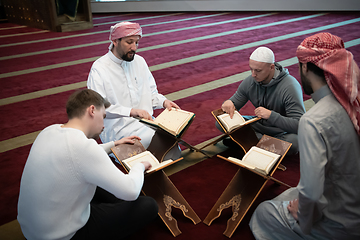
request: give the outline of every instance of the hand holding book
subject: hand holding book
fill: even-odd
[[[233,116],[236,111],[236,109],[233,102],[231,100],[228,100],[224,101],[221,107],[221,109],[224,113],[228,113],[229,114],[231,119],[233,118]]]
[[[180,109],[180,107],[174,102],[167,99],[166,99],[163,104],[163,107],[169,110],[171,110],[171,108],[172,108]]]
[[[224,113],[217,116],[217,117],[227,132],[231,132],[233,130],[242,126],[256,121],[260,119],[256,117],[249,120],[245,120],[238,111],[235,110],[232,119],[228,113]]]
[[[151,169],[152,167],[151,163],[148,161],[141,161],[141,162],[144,166],[145,167],[145,171],[147,171]]]
[[[182,159],[182,158],[179,159],[175,161],[171,159],[164,161],[160,163],[151,152],[147,151],[140,153],[124,160],[122,162],[126,167],[129,171],[135,164],[139,163],[143,163],[146,169],[146,173],[149,173],[157,171],[162,169],[169,165],[170,165]],[[147,165],[150,164],[150,166]]]
[[[134,139],[135,144],[120,144],[112,148],[111,149],[115,156],[128,172],[136,163],[140,163],[144,164],[146,172],[147,173],[158,171],[166,167],[183,159],[181,158],[174,160],[169,159],[160,163],[156,157],[149,151],[146,150],[138,139]]]
[[[141,119],[140,122],[146,123],[152,126],[160,128],[170,133],[175,136],[179,136],[182,131],[190,122],[194,117],[195,115],[194,113],[183,110],[181,109],[173,108],[170,110],[166,109],[157,116],[153,121],[144,119]]]

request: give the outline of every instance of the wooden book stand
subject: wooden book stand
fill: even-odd
[[[177,236],[182,233],[178,227],[176,219],[171,215],[172,207],[180,209],[183,213],[185,217],[189,218],[194,224],[201,222],[201,220],[194,211],[171,181],[164,172],[163,170],[160,170],[150,174],[146,174],[142,191],[144,195],[150,196],[155,199],[159,207],[159,211],[158,214],[162,220],[171,232],[175,238]],[[134,145],[130,144],[121,144],[111,149],[114,154],[119,161],[127,172],[126,168],[121,161],[142,152],[146,150],[139,141],[136,141]]]
[[[252,123],[257,121],[261,119],[260,118],[256,118],[250,121],[249,121],[240,127],[233,130],[229,132],[226,129],[218,118],[217,116],[222,114],[225,113],[222,109],[217,109],[211,112],[211,113],[214,117],[223,130],[224,134],[223,134],[219,137],[201,148],[202,149],[210,145],[215,144],[220,141],[226,137],[230,137],[233,141],[239,145],[245,153],[250,150],[251,147],[256,145],[258,143],[258,139],[254,131],[251,126]],[[287,169],[284,165],[280,164],[278,168],[284,171]]]
[[[224,233],[227,237],[231,237],[249,209],[252,205],[266,184],[270,179],[275,181],[276,183],[286,185],[284,186],[290,187],[290,186],[272,177],[272,176],[280,164],[292,144],[266,135],[264,135],[256,145],[257,147],[282,155],[268,175],[263,175],[251,169],[241,166],[235,175],[206,217],[203,222],[209,226],[217,218],[221,215],[222,210],[232,206],[233,216],[227,221],[227,227]],[[247,138],[247,135],[243,135],[243,138]],[[224,157],[218,155],[218,157],[225,159]]]
[[[192,118],[188,124],[179,135],[180,136],[175,136],[168,132],[160,128],[155,128],[156,131],[154,135],[150,144],[147,149],[148,150],[153,153],[153,154],[160,162],[164,160],[165,155],[174,147],[178,145],[176,144],[181,144],[192,150],[202,153],[208,157],[212,157],[200,149],[197,148],[189,144],[182,139],[183,136],[186,132],[193,121],[195,117],[193,118]],[[152,127],[154,126],[149,126]]]

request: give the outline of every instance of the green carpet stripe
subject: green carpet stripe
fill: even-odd
[[[96,60],[99,57],[94,57],[90,58],[83,59],[67,62],[40,67],[28,69],[8,73],[0,74],[0,80],[1,78],[17,76],[25,74],[33,73],[42,71],[54,69],[79,64],[91,62]]]
[[[64,92],[81,88],[86,87],[86,81],[82,81],[82,82],[75,83],[57,87],[47,89],[29,93],[15,96],[2,99],[0,99],[0,106],[18,102],[23,101],[29,100],[46,96]]]
[[[77,37],[86,36],[91,35],[104,33],[108,33],[110,28],[109,29],[101,31],[92,32],[79,34],[69,35],[60,37],[52,38],[41,39],[32,41],[23,42],[0,45],[0,49],[2,47],[8,47],[35,43],[46,42],[54,40],[60,40],[72,38]],[[168,16],[176,15],[179,13],[173,13],[175,14],[159,15],[161,16],[147,17],[139,18],[123,20],[121,21],[132,21],[145,20],[151,18],[158,18]]]
[[[40,54],[56,52],[61,51],[74,49],[83,47],[94,46],[102,44],[110,44],[109,40],[104,40],[106,41],[102,41],[93,43],[83,44],[61,48],[51,49],[40,51],[27,53],[8,56],[0,57],[0,60],[4,60],[17,58],[22,57],[31,56]],[[161,48],[167,46],[172,46],[184,43],[189,42],[197,41],[207,39],[218,36],[223,36],[227,34],[231,34],[232,33],[228,32],[220,34],[215,34],[207,36],[179,41],[172,43],[157,45],[139,49],[138,52]],[[272,15],[273,14],[262,14],[264,15],[259,15],[251,17],[235,19],[230,21],[240,21],[261,17]],[[199,25],[188,28],[181,28],[176,31],[179,31],[197,28],[208,26],[212,26],[212,24],[202,24],[204,25]],[[163,31],[159,33],[145,34],[144,33],[143,37],[154,35],[163,34],[167,32],[168,31]],[[215,25],[228,23],[229,21],[221,21],[223,22],[212,23]],[[142,27],[145,27],[149,25],[147,25],[142,25]],[[230,32],[236,33],[236,30]]]
[[[28,26],[16,26],[12,27],[0,28],[0,32],[2,30],[10,30],[11,29],[24,28]]]
[[[244,72],[203,84],[193,87],[189,88],[165,95],[170,100],[174,101],[195,95],[201,93],[225,86],[233,83],[241,81],[252,73],[249,71]],[[0,153],[14,149],[31,144],[32,144],[39,132],[39,131],[32,133],[13,138],[6,140],[0,142]],[[78,83],[64,86],[41,91],[35,93],[31,93],[31,97],[33,97],[28,99],[40,97],[36,95],[38,94],[41,96],[51,95],[57,93],[72,90],[79,88],[86,87],[86,82],[82,82]],[[297,57],[294,57],[289,59],[279,62],[282,66],[287,67],[298,63]],[[360,44],[360,38],[353,40],[345,43],[345,47],[347,48],[358,45]]]
[[[138,51],[144,51],[158,49],[171,46],[192,42],[209,39],[217,37],[226,36],[232,34],[259,29],[271,26],[288,23],[290,22],[303,20],[306,19],[324,15],[325,14],[316,14],[314,15],[298,18],[276,22],[271,23],[270,25],[268,24],[258,25],[258,26],[240,29],[213,34],[200,37],[177,41],[169,43],[152,46],[139,49]]]
[[[121,17],[134,15],[134,13],[126,13],[128,14],[114,15],[107,16],[97,17],[93,17],[93,20],[106,19],[106,18]]]
[[[14,34],[4,35],[0,35],[0,38],[13,37],[20,37],[25,35],[29,35],[42,33],[49,32],[48,30],[43,30],[39,31],[31,32],[22,33]]]
[[[162,15],[146,17],[136,18],[131,19],[127,20],[122,20],[118,21],[120,20],[115,21],[107,22],[97,24],[93,24],[94,26],[109,25],[115,24],[122,21],[128,21],[133,22],[142,20],[146,20],[159,18],[163,17],[174,16],[184,14],[182,13],[172,13],[170,14]],[[123,16],[122,14],[121,16]],[[157,25],[156,23],[155,25]]]
[[[201,40],[208,39],[215,37],[224,36],[231,34],[258,29],[262,28],[291,22],[298,21],[323,15],[325,14],[316,14],[308,16],[292,19],[282,21],[273,23],[260,25],[258,26],[235,30],[217,34],[210,35],[205,37],[202,37],[175,42],[178,44]],[[74,61],[58,64],[50,65],[43,67],[36,68],[0,74],[0,79],[2,78],[16,76],[24,74],[42,71],[46,68],[53,69],[58,66],[67,66],[76,64],[77,61],[80,61],[80,63],[84,63],[92,61],[100,57],[100,56],[96,57],[90,58]],[[227,49],[219,50],[220,51],[199,55],[192,58],[202,57],[206,58],[213,53],[215,53],[214,57],[215,56],[223,54],[228,52]],[[161,48],[167,45],[171,46],[173,44],[171,43],[167,44],[162,44],[158,46],[154,46],[141,49],[137,50],[140,52],[154,49]],[[173,64],[178,65],[175,60],[172,62],[165,63],[162,65],[157,65],[161,68],[166,68],[166,64]],[[109,41],[103,41],[100,43],[109,43]],[[191,61],[197,61],[189,58],[185,58]],[[265,16],[269,14],[260,15],[260,16]],[[245,18],[241,18],[241,20],[245,20]],[[89,46],[87,43],[83,45]],[[63,47],[59,49],[65,50]],[[45,52],[50,52],[50,49]],[[57,51],[56,49],[51,51]],[[222,50],[225,53],[221,53]],[[181,59],[176,61],[182,61]],[[232,49],[228,51],[233,51]],[[242,48],[241,47],[236,48]]]
[[[163,64],[155,65],[150,67],[150,71],[154,71],[170,67],[211,57],[216,56],[230,52],[237,51],[248,48],[252,47],[266,44],[302,35],[324,30],[330,28],[337,27],[356,22],[360,21],[360,17],[355,19],[346,21],[338,23],[320,27],[299,32],[286,35],[280,37],[276,37],[265,40],[259,41],[252,43],[239,46],[232,48],[226,49],[204,54],[192,57],[170,62]],[[45,67],[29,69],[21,71],[15,72],[19,75],[29,73],[58,68],[59,67],[70,66],[76,64],[91,62],[95,61],[98,57],[93,58],[85,59],[69,62],[47,66]],[[12,103],[23,101],[29,99],[34,99],[32,93],[29,93],[8,98],[0,99],[0,106]],[[40,91],[36,94],[41,96],[41,93],[48,95],[48,90],[51,91],[51,89]],[[358,44],[356,39],[349,43],[352,44]],[[0,78],[8,77],[4,74],[0,74]],[[86,81],[85,80],[81,86],[86,85]],[[66,86],[63,87],[66,88]]]
[[[224,78],[216,80],[189,88],[172,93],[166,95],[167,98],[173,101],[174,101],[195,95],[201,93],[212,90],[231,84],[244,80],[247,76],[251,75],[251,71],[248,71],[237,74]],[[292,57],[294,58],[287,59],[279,62],[279,64],[283,66],[284,67],[288,67],[290,66],[298,63],[298,61],[297,57]],[[353,46],[360,45],[360,38],[353,40],[345,43],[345,48],[348,48]]]
[[[265,14],[254,16],[247,17],[236,19],[229,20],[221,22],[205,24],[197,26],[186,27],[184,28],[175,29],[164,31],[147,34],[147,36],[151,36],[163,34],[175,32],[186,30],[189,30],[202,27],[206,27],[219,25],[227,23],[242,21],[247,20],[268,16],[276,14],[277,13],[268,13],[270,14]],[[259,25],[262,26],[264,25]],[[234,31],[236,31],[235,29]]]
[[[26,53],[13,55],[8,56],[0,57],[0,61],[2,60],[6,60],[18,58],[31,56],[43,54],[58,52],[75,49],[86,47],[94,46],[102,44],[110,44],[110,41],[108,40],[104,41],[98,42],[95,43],[92,43],[77,45],[66,47],[59,48],[53,49],[44,50],[35,52]]]
[[[93,20],[96,20],[109,18],[118,17],[122,17],[127,16],[134,15],[134,13],[129,13],[127,14],[115,15],[105,16],[97,17],[93,17]]]
[[[338,23],[328,25],[311,29],[306,30],[295,33],[285,35],[271,38],[255,42],[234,47],[216,51],[195,56],[181,59],[173,61],[160,64],[150,67],[151,71],[161,70],[162,69],[180,65],[183,64],[201,60],[207,58],[221,55],[253,47],[268,44],[275,42],[280,41],[299,36],[317,32],[323,31],[328,29],[337,27],[342,26],[360,21],[360,18],[354,19]]]
[[[33,143],[40,131],[38,131],[36,132],[30,133],[6,140],[0,142],[0,153],[1,153],[15,149],[21,147],[28,145]]]
[[[47,42],[55,40],[59,40],[70,39],[70,38],[86,36],[96,34],[109,32],[109,30],[102,30],[104,31],[92,32],[86,33],[73,35],[61,36],[63,37],[49,38],[36,40],[23,42],[13,43],[0,45],[0,48],[5,47],[10,47],[22,45],[29,44],[39,43],[43,42]]]
[[[54,40],[60,40],[72,38],[77,37],[87,36],[97,34],[106,33],[110,32],[108,28],[107,30],[105,30],[93,32],[78,34],[71,35],[53,38],[42,39],[31,41],[15,43],[0,45],[0,49],[2,47],[8,47],[21,45],[28,44],[38,43],[42,42],[46,42]],[[123,20],[121,21],[130,21],[134,22],[135,21],[144,20],[152,18],[157,18],[169,16],[178,15],[182,13],[174,13],[172,14],[162,15],[158,16],[148,17],[138,18]],[[143,27],[142,28],[147,26],[146,24],[141,26]],[[158,23],[156,24],[162,24],[162,22]],[[145,36],[146,36],[146,34],[142,35]]]
[[[251,71],[246,71],[241,73],[230,76],[199,85],[189,88],[172,93],[171,93],[165,96],[170,100],[174,101],[192,96],[201,93],[212,90],[231,84],[242,81],[243,80],[250,75],[251,75]],[[289,59],[280,62],[278,63],[284,67],[286,67],[295,64],[298,62],[296,57]]]
[[[152,26],[165,24],[174,23],[185,21],[187,21],[206,18],[217,16],[225,15],[226,14],[230,14],[227,12],[223,13],[221,13],[209,15],[188,18],[175,20],[167,21],[159,23],[155,23],[143,25],[141,25],[142,27],[147,26]],[[115,24],[119,22],[120,21],[114,21],[113,22],[109,22],[98,24],[95,25],[104,25]],[[180,13],[176,14],[172,14],[175,15],[179,15]]]
[[[345,47],[345,48],[349,48],[360,44],[360,38],[356,39],[355,39],[344,43]]]

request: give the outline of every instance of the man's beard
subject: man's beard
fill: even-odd
[[[135,51],[129,51],[129,52],[121,56],[121,57],[124,61],[128,61],[129,62],[133,61],[135,55]],[[129,54],[130,54],[133,53],[130,57]]]
[[[309,95],[313,94],[313,90],[308,80],[303,74],[300,70],[300,74],[302,86],[305,94]]]

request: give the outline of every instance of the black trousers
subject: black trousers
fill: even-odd
[[[123,239],[137,231],[156,218],[158,211],[158,206],[155,200],[150,197],[144,196],[140,196],[136,201],[128,201],[120,200],[110,193],[101,188],[98,187],[91,203],[90,217],[87,223],[80,229],[76,233],[72,238],[72,240],[113,239]]]

